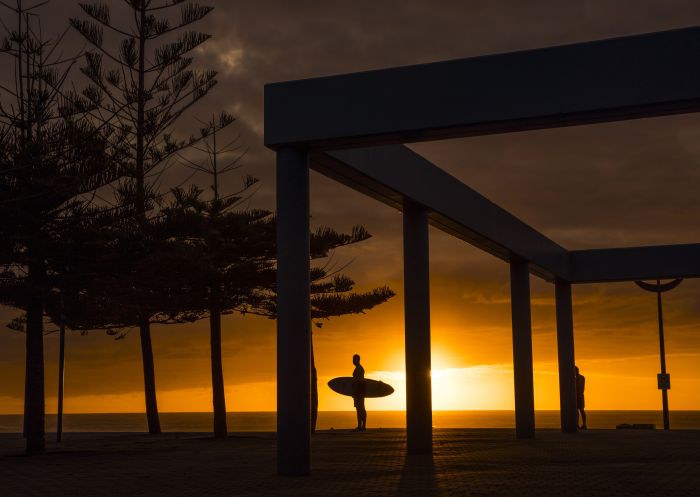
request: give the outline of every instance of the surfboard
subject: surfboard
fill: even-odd
[[[392,394],[395,391],[393,387],[381,381],[366,379],[364,380],[365,392],[364,398],[373,398],[384,397]],[[353,390],[352,385],[353,381],[353,377],[338,377],[328,381],[328,386],[334,391],[342,395],[351,396],[353,395]]]

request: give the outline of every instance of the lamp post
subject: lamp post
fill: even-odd
[[[664,292],[669,291],[675,288],[683,281],[681,277],[670,282],[662,284],[657,278],[656,284],[652,284],[641,281],[634,281],[638,286],[646,291],[655,292],[657,296],[658,319],[659,331],[660,357],[661,373],[657,375],[658,389],[662,390],[662,398],[663,414],[664,430],[670,430],[668,399],[668,391],[670,388],[670,376],[666,370],[665,347],[663,323],[662,301],[661,294]]]

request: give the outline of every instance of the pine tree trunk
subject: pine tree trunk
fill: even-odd
[[[315,365],[313,342],[313,333],[311,333],[311,432],[315,434],[318,414],[318,388],[317,371]]]
[[[59,326],[59,360],[58,383],[57,415],[56,436],[56,441],[61,443],[62,439],[63,420],[64,398],[65,372],[65,319],[64,298],[63,291],[61,291],[60,301],[61,303],[61,311]]]
[[[154,434],[161,433],[157,403],[156,392],[154,364],[150,326],[148,316],[142,314],[139,318],[140,324],[140,334],[142,357],[144,380],[144,387],[147,418],[149,433]]]
[[[145,177],[146,171],[144,167],[145,155],[145,108],[146,104],[145,77],[146,31],[146,12],[147,4],[146,0],[141,0],[135,8],[140,18],[138,35],[139,53],[137,97],[136,150],[136,192],[135,206],[139,219],[139,227],[141,234],[145,236],[147,220],[146,215],[146,196]],[[161,433],[156,395],[154,364],[150,329],[149,316],[142,314],[139,318],[139,323],[144,377],[144,389],[149,433],[154,434]]]
[[[26,311],[27,318],[26,327],[26,350],[25,423],[26,451],[27,455],[43,453],[45,446],[45,424],[44,379],[43,322],[43,302],[41,290],[43,268],[30,267],[28,280],[30,285],[29,298]]]
[[[214,422],[214,434],[216,438],[227,438],[226,404],[225,399],[221,343],[221,313],[218,305],[213,301],[210,311],[210,339],[211,361],[212,384],[213,400]]]
[[[24,405],[23,428],[23,437],[25,438],[27,437],[28,415],[29,409],[28,411],[29,387],[29,376],[28,361],[25,360],[25,377],[24,400]]]

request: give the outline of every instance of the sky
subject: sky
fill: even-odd
[[[184,118],[183,128],[224,108],[238,117],[231,136],[239,135],[247,150],[240,173],[254,175],[262,181],[249,205],[264,208],[274,207],[274,154],[263,146],[263,87],[266,83],[555,45],[700,24],[700,4],[691,0],[579,0],[363,1],[209,0],[217,8],[199,27],[214,36],[197,54],[197,64],[219,71],[219,86]],[[699,242],[700,226],[694,221],[700,213],[700,116],[689,115],[415,144],[413,149],[560,244],[569,249]],[[513,388],[508,265],[431,227],[431,312],[434,409],[513,409]],[[388,284],[398,295],[389,302],[365,315],[332,319],[314,332],[321,410],[352,410],[352,399],[334,394],[324,384],[333,377],[351,375],[353,353],[360,353],[368,377],[381,379],[397,387],[394,396],[368,401],[368,409],[404,409],[401,213],[312,172],[311,185],[312,224],[347,230],[360,223],[374,235],[370,240],[333,254],[363,290]],[[655,296],[629,283],[574,286],[575,359],[586,379],[588,409],[660,409],[660,394],[655,385],[659,366]],[[99,332],[86,334],[68,333],[65,412],[142,412],[144,408],[138,332],[118,340]],[[229,411],[275,410],[275,321],[234,315],[223,318],[223,348],[227,403]],[[153,328],[159,408],[163,411],[211,411],[208,322]],[[672,381],[670,409],[700,409],[700,281],[688,280],[664,297],[667,361]],[[532,319],[536,409],[559,408],[553,286],[532,276]],[[0,327],[0,414],[22,411],[24,363],[23,335]],[[58,336],[45,336],[47,411],[55,412]],[[77,14],[75,1],[53,0],[45,9],[45,32],[61,32],[69,15]],[[17,313],[10,309],[0,309],[0,326]],[[233,191],[240,179],[234,175],[223,186]]]

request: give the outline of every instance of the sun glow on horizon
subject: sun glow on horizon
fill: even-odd
[[[502,410],[513,409],[513,385],[512,366],[509,364],[454,366],[460,363],[445,350],[437,346],[433,351],[431,376],[432,380],[432,410]],[[366,378],[382,381],[392,386],[396,391],[388,397],[367,400],[368,408],[376,410],[406,410],[406,377],[402,364],[396,364],[397,369],[386,370],[366,371]],[[352,401],[333,393],[326,385],[332,377],[319,377],[319,409],[324,410],[342,410],[352,408]],[[398,354],[395,362],[403,362]]]

